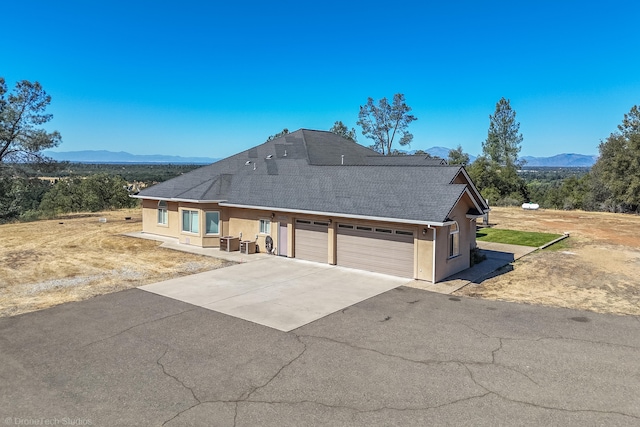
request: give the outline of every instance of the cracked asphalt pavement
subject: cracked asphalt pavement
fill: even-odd
[[[283,332],[136,289],[106,295],[37,312],[0,319],[0,421],[9,426],[32,420],[74,421],[81,425],[217,426],[526,425],[640,425],[640,323],[639,318],[447,296],[401,286],[290,332]]]

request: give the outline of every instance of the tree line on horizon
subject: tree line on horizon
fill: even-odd
[[[632,107],[618,127],[618,131],[614,132],[599,145],[600,156],[589,172],[577,176],[571,172],[550,178],[543,173],[523,175],[520,171],[526,163],[518,157],[524,137],[520,132],[520,124],[516,119],[516,111],[512,109],[509,99],[502,97],[496,104],[495,112],[489,116],[489,126],[486,139],[482,143],[482,154],[471,164],[469,155],[459,146],[449,151],[447,160],[449,165],[462,165],[466,167],[474,183],[492,206],[517,206],[525,202],[535,201],[544,208],[638,213],[640,206],[640,111],[637,105]],[[385,97],[376,104],[372,98],[368,98],[367,103],[360,107],[358,125],[362,127],[362,134],[374,142],[370,147],[384,155],[398,155],[402,153],[392,147],[397,135],[399,145],[404,146],[409,144],[414,137],[406,128],[418,118],[410,114],[411,108],[407,105],[403,94],[396,94],[390,104]],[[355,139],[343,134],[346,127],[337,121],[331,131],[354,141]],[[429,155],[422,151],[417,151],[416,155]],[[355,134],[355,128],[350,131]]]
[[[600,156],[589,172],[580,176],[524,177],[517,171],[524,165],[518,158],[523,138],[519,130],[520,125],[508,99],[503,97],[498,102],[494,113],[489,116],[489,127],[486,140],[482,144],[482,155],[469,165],[469,157],[460,146],[449,151],[448,162],[465,166],[475,184],[491,205],[515,205],[534,200],[545,208],[597,210],[617,212],[638,212],[640,205],[640,110],[636,105],[625,115],[617,130],[599,145]],[[52,100],[38,82],[19,81],[12,92],[8,92],[4,78],[0,77],[0,223],[17,220],[29,220],[75,211],[94,211],[136,206],[138,201],[129,197],[127,183],[121,175],[98,172],[82,178],[76,176],[60,180],[52,185],[37,179],[41,174],[60,170],[62,165],[43,155],[41,151],[58,146],[63,141],[58,131],[48,132],[41,127],[53,118],[46,110]],[[418,118],[412,114],[403,94],[397,93],[390,103],[385,97],[377,101],[369,97],[366,104],[360,107],[357,124],[362,128],[362,135],[373,141],[371,148],[384,155],[401,155],[394,145],[407,146],[414,138],[407,127]],[[357,143],[355,127],[350,129],[341,121],[336,121],[330,131]],[[285,135],[290,132],[285,128],[279,133],[269,136],[267,141]],[[417,151],[416,155],[429,156],[424,151]]]

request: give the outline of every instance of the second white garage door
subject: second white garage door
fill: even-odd
[[[414,243],[413,232],[405,230],[398,230],[346,224],[338,224],[337,241],[337,265],[403,277],[414,278]]]
[[[328,262],[328,222],[305,220],[295,220],[295,237],[294,241],[295,253],[295,258],[324,263]]]

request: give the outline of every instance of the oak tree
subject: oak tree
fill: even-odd
[[[618,132],[613,133],[599,145],[600,155],[592,170],[592,174],[607,191],[602,191],[596,196],[599,201],[612,210],[633,211],[638,211],[640,204],[640,110],[637,105],[632,107],[629,113],[625,114],[622,122],[618,127]]]
[[[406,104],[404,95],[399,93],[394,95],[392,103],[388,102],[387,98],[382,98],[376,106],[374,99],[369,97],[366,105],[360,107],[358,125],[362,127],[362,134],[366,137],[372,139],[374,144],[370,147],[384,155],[389,155],[393,153],[392,146],[399,135],[398,143],[402,146],[408,145],[412,141],[413,136],[407,129],[410,123],[418,119],[410,114],[411,108]]]
[[[12,93],[7,94],[7,86],[4,78],[0,77],[0,166],[19,163],[47,163],[53,161],[42,154],[42,150],[58,146],[61,142],[61,135],[56,131],[48,132],[41,126],[52,120],[52,115],[45,112],[52,98],[44,91],[40,83],[23,80],[17,83]]]
[[[333,133],[341,136],[345,138],[354,142],[357,142],[356,131],[353,127],[350,131],[348,128],[342,121],[336,121],[329,131]]]

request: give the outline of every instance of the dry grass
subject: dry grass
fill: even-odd
[[[160,248],[157,242],[121,236],[141,229],[140,210],[123,210],[89,215],[75,215],[55,220],[0,226],[0,316],[8,316],[50,307],[68,301],[72,301],[225,266],[226,262],[217,259]],[[571,238],[563,243],[561,249],[538,251],[516,262],[512,271],[487,279],[478,285],[470,285],[456,293],[484,298],[591,310],[599,312],[640,315],[640,231],[640,217],[632,215],[553,210],[527,211],[517,208],[493,208],[490,219],[496,228],[556,233],[571,232]],[[98,222],[99,217],[108,218],[106,223]]]
[[[640,315],[640,285],[638,279],[640,275],[640,217],[635,215],[551,210],[527,211],[517,208],[493,208],[489,218],[496,228],[557,233],[571,232],[571,238],[563,242],[560,248],[538,251],[523,258],[513,264],[513,270],[487,279],[478,285],[470,285],[460,290],[457,294],[484,298],[589,310],[605,313]]]
[[[64,302],[81,300],[94,296],[222,267],[229,263],[218,259],[160,248],[158,242],[127,237],[123,233],[141,231],[141,214],[139,209],[84,215],[73,215],[54,220],[4,225],[0,226],[0,316],[8,316],[50,307]],[[107,223],[99,222],[99,218],[107,218]]]

